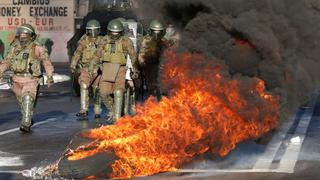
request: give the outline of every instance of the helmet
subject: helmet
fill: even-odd
[[[153,20],[150,22],[149,29],[155,31],[160,31],[164,30],[164,27],[160,21],[156,20]]]
[[[127,22],[136,22],[136,20],[132,19],[128,19]]]
[[[100,29],[101,27],[99,21],[98,21],[94,19],[93,19],[89,21],[88,21],[86,25],[86,33],[88,36],[95,37],[99,35],[100,33]]]
[[[124,29],[123,25],[119,20],[115,19],[113,20],[111,20],[108,24],[107,29],[112,32],[122,32]]]
[[[117,20],[121,22],[125,31],[126,27],[127,29],[127,22],[125,18],[121,17],[114,19]]]
[[[25,41],[34,40],[36,37],[35,30],[33,26],[29,24],[24,24],[20,26],[17,30],[16,36],[20,38],[20,41]],[[22,34],[26,34],[29,36],[21,38],[20,35]]]
[[[126,22],[126,19],[122,17],[117,17],[119,18],[114,19],[119,21],[123,24],[127,23]]]
[[[164,26],[157,20],[153,20],[150,22],[149,29],[152,31],[150,32],[152,37],[157,40],[160,40],[164,35]]]

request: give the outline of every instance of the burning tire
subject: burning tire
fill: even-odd
[[[67,157],[65,157],[59,162],[58,166],[58,170],[60,175],[65,178],[76,179],[80,179],[85,178],[91,176],[102,177],[106,178],[112,173],[111,164],[116,160],[116,156],[111,152],[105,152],[103,153],[98,153],[92,156],[87,157],[79,160],[70,160],[69,161]]]
[[[82,179],[87,177],[92,176],[107,178],[111,173],[112,172],[111,165],[117,158],[115,154],[110,151],[106,151],[108,152],[103,152],[92,155],[82,159],[76,160],[69,160],[67,155],[66,155],[59,161],[58,165],[58,169],[59,175],[65,178],[76,179]],[[81,137],[80,134],[77,134],[70,143],[68,147],[68,149],[75,149],[75,148],[88,143],[92,141],[92,140],[85,138]]]

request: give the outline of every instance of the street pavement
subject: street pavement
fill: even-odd
[[[199,179],[203,180],[212,179],[220,179],[224,180],[231,179],[243,180],[250,179],[320,179],[320,99],[316,91],[311,97],[308,105],[300,108],[284,122],[280,124],[272,134],[270,141],[267,143],[258,143],[252,139],[241,143],[226,157],[213,157],[210,153],[196,158],[191,162],[182,167],[176,172],[168,172],[146,177],[139,177],[134,179],[145,179],[164,180],[169,179],[176,180]],[[20,122],[20,114],[16,100],[13,94],[10,90],[0,90],[0,179],[32,179],[21,174],[27,170],[45,167],[56,162],[64,151],[74,135],[85,129],[97,127],[105,121],[96,122],[93,116],[92,106],[90,106],[90,114],[88,120],[77,120],[75,116],[79,108],[79,97],[70,98],[70,81],[56,83],[51,89],[41,85],[39,97],[34,115],[35,124],[32,128],[32,132],[28,134],[22,133],[18,129]],[[55,72],[61,75],[68,76],[69,74],[66,64],[57,64]],[[106,108],[103,111],[103,117],[106,117]]]

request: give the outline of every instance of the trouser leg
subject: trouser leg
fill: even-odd
[[[107,108],[108,110],[108,114],[107,121],[113,121],[114,116],[113,111],[114,113],[113,103],[113,99],[111,95],[106,95],[108,96],[103,96],[101,97],[102,101]]]

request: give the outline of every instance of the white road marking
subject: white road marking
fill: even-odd
[[[271,172],[278,172],[277,169],[179,169],[176,171],[171,171],[173,172],[190,173],[251,173],[257,173],[262,172],[260,173]]]
[[[57,83],[62,82],[69,81],[71,80],[70,76],[61,74],[54,73],[53,76],[54,82]],[[43,82],[40,82],[41,85],[46,85],[47,76],[44,74],[43,78],[44,76],[44,78]]]
[[[8,171],[4,171],[0,170],[0,173],[15,174],[22,174],[22,171],[10,171],[10,170]]]
[[[282,143],[282,142],[286,135],[289,129],[293,124],[296,116],[295,115],[291,117],[289,122],[288,123],[284,123],[279,129],[279,130],[272,138],[272,139],[267,146],[264,152],[259,158],[256,162],[253,168],[254,169],[269,169],[276,154]]]
[[[51,118],[47,119],[47,120],[35,123],[32,127],[34,127],[44,124],[54,121],[58,120],[56,119],[58,118]],[[12,128],[14,129],[7,130],[0,132],[0,136],[3,135],[4,135],[17,131],[19,131],[19,128]]]
[[[8,167],[19,166],[23,166],[24,164],[20,156],[17,156],[14,154],[3,152],[0,151],[0,167],[4,167],[2,166]]]
[[[24,166],[23,160],[22,160],[20,156],[16,156],[16,155],[0,151],[0,167],[9,167]],[[48,119],[34,124],[33,127],[34,127],[51,122],[57,120],[57,118],[50,118]],[[12,129],[0,132],[0,135],[4,135],[17,131],[19,131],[19,128],[16,128]],[[21,171],[4,171],[0,170],[0,173],[6,173],[17,174],[21,174]]]
[[[61,74],[54,73],[53,78],[55,83],[63,82],[68,81],[70,81],[71,77],[70,79],[70,76]],[[0,82],[0,90],[6,90],[10,89],[10,88],[7,82],[3,81],[4,82]],[[42,76],[44,77],[43,83],[41,80],[40,85],[46,85],[47,83],[46,84],[47,77],[46,75]]]
[[[1,83],[0,86],[0,90],[6,90],[10,89],[9,85],[6,83]]]
[[[300,142],[296,143],[290,143],[287,148],[284,155],[283,156],[280,161],[279,165],[278,170],[282,172],[287,172],[292,173],[294,172],[294,168],[299,156],[302,145],[306,135],[306,133],[313,115],[314,107],[316,103],[317,99],[317,95],[313,95],[316,97],[313,97],[308,105],[309,109],[306,109],[300,120],[298,125],[293,136],[294,137],[298,137],[300,138]]]

